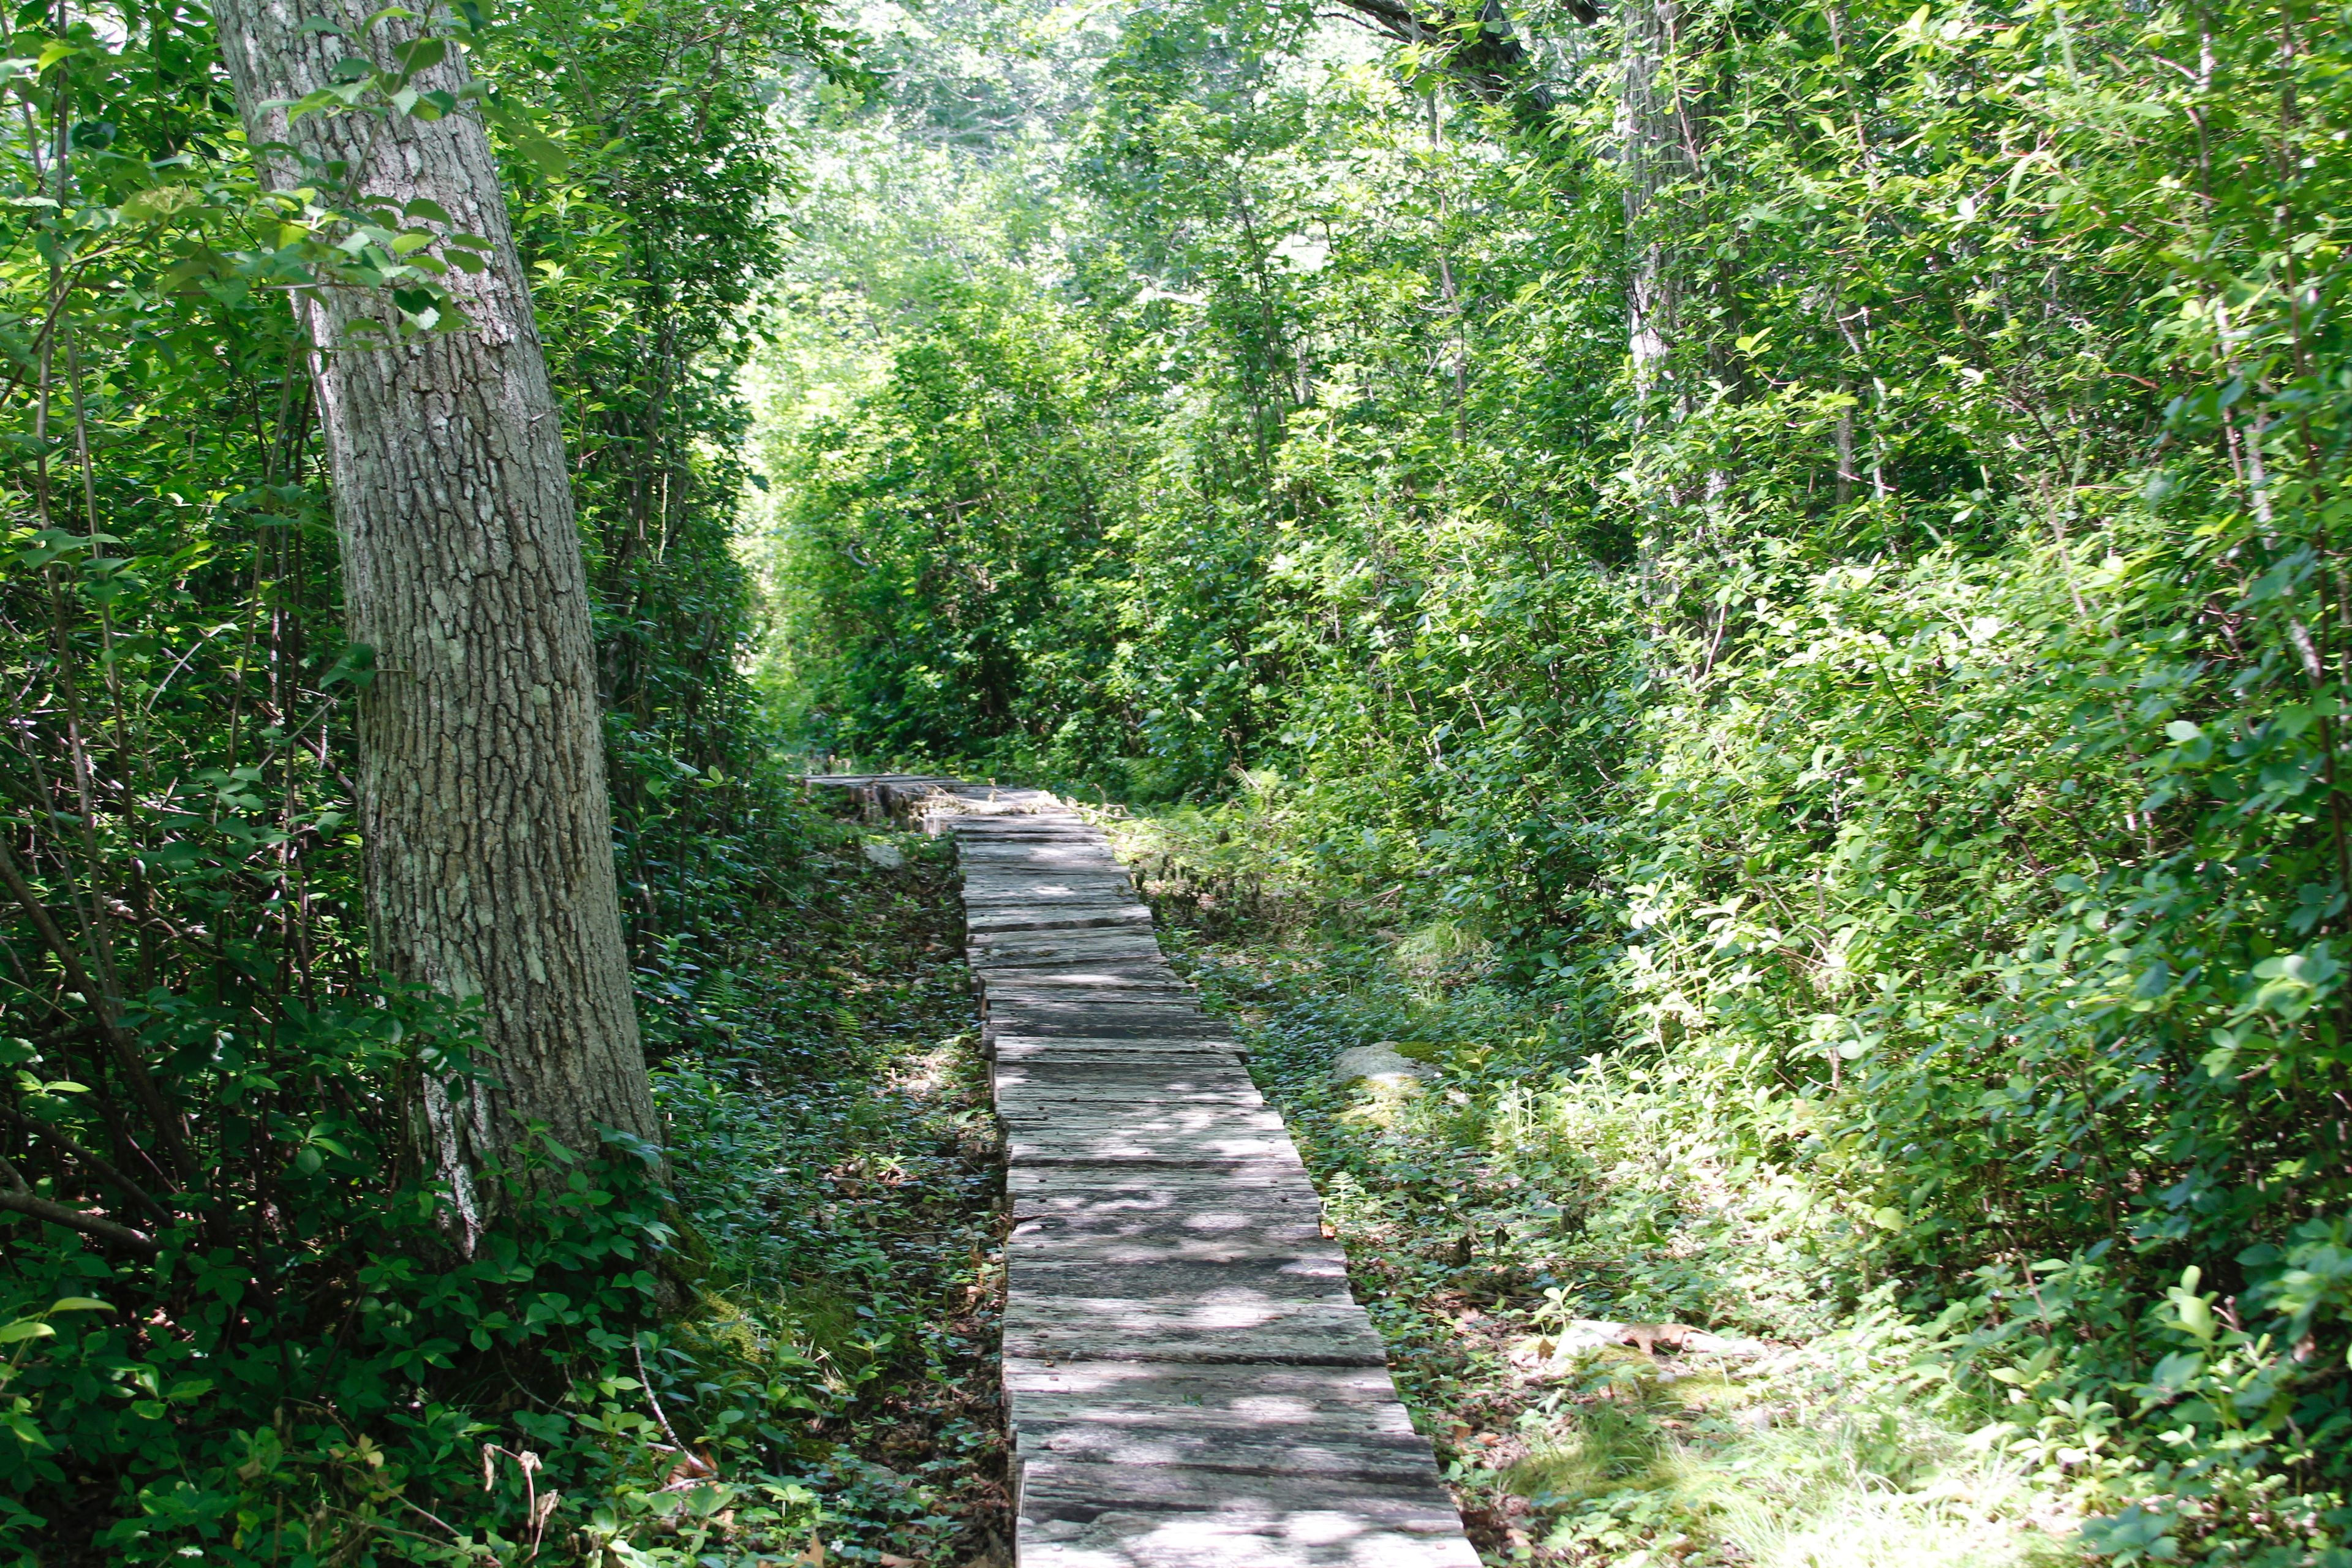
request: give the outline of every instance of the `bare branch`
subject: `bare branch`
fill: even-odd
[[[0,1211],[13,1212],[76,1231],[120,1249],[150,1258],[161,1251],[159,1245],[145,1234],[120,1224],[33,1194],[13,1165],[0,1158],[0,1173],[5,1173],[10,1184],[9,1190],[0,1190]]]
[[[68,984],[84,995],[98,1013],[106,1037],[137,1100],[153,1121],[179,1181],[194,1185],[195,1166],[177,1124],[138,1055],[137,1046],[117,1019],[110,995],[93,980],[73,946],[24,877],[10,849],[0,840],[0,879],[26,911],[37,931],[65,969]]]
[[[58,1145],[89,1170],[131,1199],[160,1224],[171,1224],[174,1216],[140,1185],[111,1163],[86,1147],[58,1128],[5,1107],[0,1107],[0,1119]]]

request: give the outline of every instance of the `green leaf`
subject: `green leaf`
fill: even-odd
[[[347,682],[363,691],[371,685],[375,676],[376,650],[366,643],[353,642],[347,644],[333,664],[320,681],[320,690],[328,690],[341,683]]]
[[[126,200],[118,210],[125,221],[141,222],[156,221],[184,211],[205,206],[205,198],[201,192],[185,185],[165,185],[137,193]]]
[[[543,176],[551,180],[561,177],[570,167],[570,156],[561,144],[543,134],[532,132],[519,140],[519,149]]]
[[[426,37],[411,40],[394,50],[394,57],[404,78],[411,77],[441,62],[447,56],[448,47],[446,40],[437,37]]]

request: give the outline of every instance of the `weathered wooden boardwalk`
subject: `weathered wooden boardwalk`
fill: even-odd
[[[906,775],[817,778],[956,839],[962,870],[969,962],[982,990],[1013,1202],[1003,1380],[1016,1453],[1019,1568],[1475,1568],[1477,1561],[1423,1440],[1397,1400],[1380,1341],[1349,1290],[1340,1251],[1323,1236],[1317,1196],[1282,1121],[1255,1090],[1234,1043],[1203,1015],[1160,951],[1149,911],[1099,832],[1051,795]]]

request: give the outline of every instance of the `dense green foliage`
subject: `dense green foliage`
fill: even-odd
[[[1249,1043],[1253,1073],[1297,1138],[1418,1426],[1432,1437],[1473,1540],[1495,1561],[1591,1563],[1671,1560],[1770,1568],[1904,1568],[1928,1563],[2003,1568],[2081,1559],[2068,1545],[2081,1510],[2063,1446],[2034,1457],[1972,1437],[2001,1416],[2002,1384],[1948,1373],[1977,1352],[1969,1324],[1906,1322],[1884,1277],[1866,1277],[1855,1305],[1851,1212],[1818,1201],[1816,1185],[1754,1157],[1738,1109],[1672,1064],[1622,1052],[1560,1071],[1560,1037],[1576,1027],[1557,1003],[1482,974],[1482,961],[1442,927],[1405,936],[1299,927],[1230,876],[1247,858],[1215,844],[1210,818],[1179,814],[1116,828],[1139,863],[1180,960]],[[1424,1091],[1332,1081],[1332,1043],[1386,1040],[1432,1079]],[[1730,1342],[1708,1347],[1672,1326],[1706,1325]]]
[[[352,699],[372,669],[340,637],[335,530],[289,287],[397,287],[423,327],[447,247],[391,216],[261,193],[202,13],[140,5],[21,8],[6,23],[8,241],[0,257],[0,388],[10,532],[0,563],[0,666],[5,666],[0,996],[0,1562],[469,1562],[550,1547],[627,1560],[698,1550],[721,1511],[739,1542],[798,1552],[817,1515],[810,1418],[845,1411],[892,1353],[939,1357],[905,1327],[943,1288],[918,1270],[919,1307],[875,1282],[876,1328],[807,1331],[773,1293],[776,1274],[838,1272],[823,1220],[785,1239],[738,1235],[731,1199],[781,1145],[818,1171],[878,1134],[818,1108],[747,1140],[751,1096],[825,1062],[847,1096],[890,1069],[852,1049],[861,1026],[826,974],[762,969],[839,890],[804,808],[770,772],[737,664],[751,607],[730,543],[741,479],[732,374],[748,346],[744,305],[773,256],[773,205],[791,170],[769,109],[786,71],[829,60],[837,42],[803,6],[533,5],[486,28],[472,7],[447,20],[484,76],[566,423],[593,573],[624,877],[645,1017],[688,1179],[665,1194],[636,1149],[543,1152],[572,1170],[527,1205],[470,1258],[449,1258],[404,1121],[418,1073],[467,1069],[468,1019],[442,1001],[380,987],[365,951],[349,785]],[[655,1321],[662,1275],[711,1310],[748,1290],[728,1335]],[[919,1503],[839,1477],[878,1511],[926,1518]],[[700,1488],[669,1426],[731,1478]]]
[[[2115,1558],[2339,1561],[2352,1448],[2346,1030],[2345,502],[2352,374],[2343,328],[2349,16],[2305,4],[1908,5],[1628,8],[1591,25],[1535,12],[1551,108],[1482,103],[1448,78],[1441,47],[1382,56],[1336,25],[1220,5],[1137,10],[1113,38],[1058,29],[1049,10],[907,35],[903,107],[836,132],[862,161],[807,203],[811,272],[864,245],[859,295],[803,294],[797,330],[852,361],[828,381],[794,348],[778,427],[777,683],[815,744],[947,761],[1141,800],[1213,802],[1235,872],[1336,915],[1477,955],[1491,983],[1556,1013],[1525,1079],[1559,1084],[1591,1055],[1664,1081],[1749,1181],[1793,1184],[1821,1224],[1811,1289],[1845,1311],[1882,1279],[1915,1320],[1970,1330],[1930,1359],[2000,1410],[1981,1437],[2084,1490],[2087,1543]],[[1094,91],[1060,96],[967,51],[1019,38]],[[940,107],[1005,104],[976,129]],[[1646,132],[1628,79],[1666,108]]]

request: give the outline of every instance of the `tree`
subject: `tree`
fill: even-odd
[[[307,18],[288,0],[224,0],[215,14],[249,137],[276,189],[324,188],[353,210],[390,209],[476,244],[447,276],[447,301],[465,320],[436,323],[385,289],[341,284],[299,290],[332,476],[349,635],[374,652],[374,679],[361,705],[359,791],[372,951],[393,978],[480,1003],[486,1079],[425,1078],[415,1110],[421,1151],[450,1183],[467,1244],[496,1205],[475,1173],[514,1152],[532,1122],[566,1149],[592,1152],[605,1126],[651,1141],[656,1131],[619,922],[587,585],[555,403],[488,133],[468,103],[479,96],[459,54],[409,18],[367,24],[364,5],[327,0]],[[405,82],[394,106],[294,112],[304,95],[381,70]]]
[[[1397,0],[1340,0],[1340,4],[1399,43],[1431,49],[1438,67],[1482,101],[1491,103],[1517,100],[1529,124],[1540,125],[1557,105],[1553,92],[1539,78],[1537,61],[1520,40],[1502,0],[1478,0],[1476,5],[1424,7]],[[1561,9],[1577,22],[1589,25],[1597,20],[1601,10],[1588,0],[1568,0]]]

